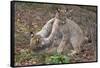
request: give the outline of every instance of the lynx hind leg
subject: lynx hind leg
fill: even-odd
[[[78,54],[80,51],[80,47],[83,40],[80,38],[75,37],[77,38],[71,38],[71,42],[73,49],[72,51],[71,49],[71,55]]]

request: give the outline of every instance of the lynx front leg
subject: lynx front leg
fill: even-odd
[[[55,19],[54,23],[53,23],[51,32],[48,38],[47,36],[45,39],[45,36],[42,40],[42,45],[45,45],[52,44],[52,43],[59,32],[59,20],[57,19]]]
[[[68,37],[65,37],[69,35],[67,35],[65,36],[63,36],[63,37],[60,44],[57,49],[57,53],[60,54],[63,52],[65,45],[66,47],[69,41]]]
[[[44,38],[48,37],[50,33],[52,30],[53,23],[55,19],[56,18],[53,18],[51,19],[45,24],[41,30],[42,31],[37,32],[36,35],[38,35]]]
[[[53,24],[51,33],[48,38],[49,40],[53,41],[56,35],[58,34],[59,30],[59,19],[55,19],[55,20]]]
[[[60,44],[57,49],[57,53],[60,54],[62,53],[66,42],[62,40]]]

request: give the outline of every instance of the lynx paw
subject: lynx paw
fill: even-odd
[[[61,54],[63,50],[58,48],[57,51],[58,54]]]
[[[72,52],[67,55],[70,56],[74,56],[77,52],[78,51],[72,50],[70,51]]]

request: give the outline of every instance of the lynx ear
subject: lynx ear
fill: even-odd
[[[64,12],[67,12],[65,9]]]
[[[69,9],[71,10],[66,11],[67,16],[68,15],[72,13],[73,11],[73,9]]]
[[[60,9],[58,7],[57,12],[60,12]]]
[[[69,13],[73,12],[73,9],[72,9],[67,12]]]

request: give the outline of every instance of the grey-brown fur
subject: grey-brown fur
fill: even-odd
[[[75,53],[81,52],[80,51],[80,47],[82,43],[83,42],[85,37],[84,38],[83,32],[79,25],[75,23],[75,22],[71,20],[66,17],[66,12],[62,11],[63,12],[57,12],[54,18],[53,18],[46,23],[42,29],[42,30],[35,34],[41,36],[41,43],[39,43],[39,46],[42,47],[47,47],[45,46],[49,47],[52,46],[50,47],[55,47],[55,45],[57,45],[56,50],[57,48],[57,53],[62,53],[64,49],[65,46],[66,48],[69,43],[71,47],[72,45],[73,49],[72,54]],[[57,43],[55,43],[55,39],[56,41],[61,40]],[[36,46],[38,46],[37,44]],[[38,47],[37,48],[38,50]]]

